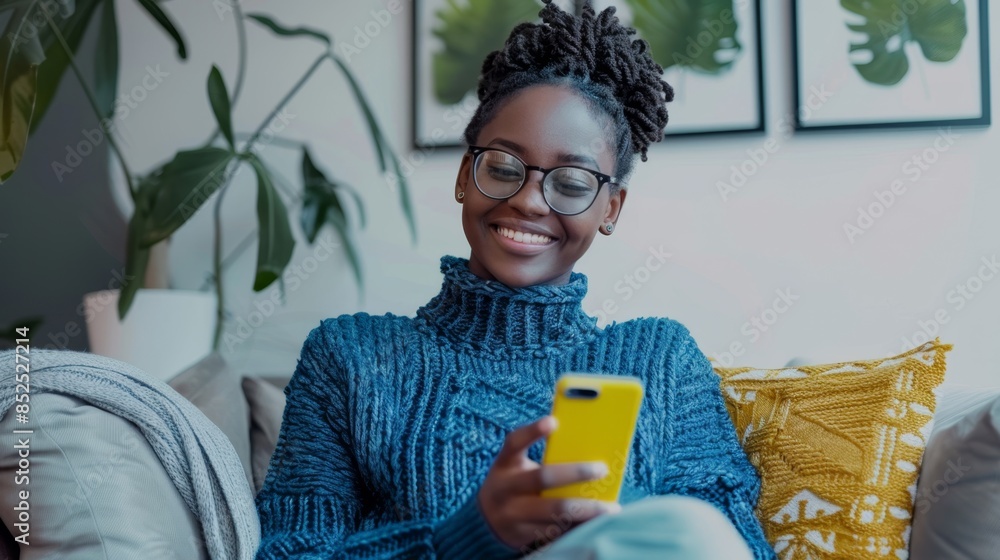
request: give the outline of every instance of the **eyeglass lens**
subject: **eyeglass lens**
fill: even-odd
[[[598,178],[587,170],[571,167],[562,167],[551,170],[546,176],[543,185],[543,194],[546,201],[554,211],[566,214],[573,214],[582,212],[590,206],[596,196],[600,186]],[[475,171],[476,184],[483,193],[492,198],[503,199],[512,196],[526,179],[526,171],[523,164],[515,157],[502,151],[486,150],[479,155]]]

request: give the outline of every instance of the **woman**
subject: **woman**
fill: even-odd
[[[443,289],[412,318],[361,313],[323,321],[308,337],[287,392],[288,402],[275,454],[257,503],[263,529],[259,558],[512,558],[532,553],[541,558],[773,558],[754,512],[760,482],[738,443],[711,366],[684,326],[670,319],[638,319],[602,328],[580,308],[588,282],[572,269],[598,234],[612,235],[627,193],[623,186],[639,153],[645,161],[647,145],[661,139],[672,90],[632,29],[620,25],[611,8],[598,15],[588,5],[579,19],[545,1],[541,24],[520,24],[502,47],[485,58],[477,93],[481,103],[464,135],[470,149],[462,158],[454,191],[471,251],[469,259],[442,257]],[[557,376],[569,370],[639,376],[647,387],[619,504],[540,498],[541,489],[603,477],[604,464],[540,465],[545,436],[555,427],[549,413]]]

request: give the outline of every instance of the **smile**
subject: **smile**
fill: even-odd
[[[493,229],[502,236],[515,242],[527,245],[546,245],[552,242],[553,238],[545,235],[529,233],[516,230],[500,226],[493,226]]]

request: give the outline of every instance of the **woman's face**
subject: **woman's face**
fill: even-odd
[[[605,224],[615,224],[626,194],[622,188],[612,194],[611,185],[604,183],[591,207],[581,214],[566,216],[554,212],[543,199],[540,170],[528,170],[524,186],[513,196],[504,200],[489,199],[477,189],[472,176],[473,156],[467,153],[463,158],[456,183],[456,192],[464,192],[462,218],[464,231],[471,247],[470,271],[483,278],[497,280],[513,288],[542,284],[562,284],[567,282],[575,264],[587,250],[598,232],[606,234]],[[480,132],[476,145],[497,148],[516,155],[527,165],[549,168],[567,165],[582,167],[610,175],[614,174],[615,153],[604,125],[609,119],[596,119],[585,102],[569,88],[551,85],[539,85],[522,90],[506,103]],[[501,234],[502,227],[509,236],[510,230],[547,236],[549,241],[532,236],[533,243],[519,242]]]

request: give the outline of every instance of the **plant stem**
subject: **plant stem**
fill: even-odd
[[[232,4],[234,10],[234,14],[237,30],[237,38],[239,53],[237,76],[231,99],[231,106],[235,106],[242,90],[245,79],[245,70],[247,54],[247,49],[246,28],[241,6],[241,0],[234,0]]]
[[[270,144],[273,145],[284,147],[291,149],[300,150],[306,145],[304,142],[276,135],[271,137]],[[234,132],[234,136],[237,138],[250,138],[253,134],[249,133]]]
[[[218,350],[224,326],[224,296],[222,276],[222,243],[221,210],[222,201],[229,184],[228,178],[221,188],[215,202],[213,212],[214,231],[213,262],[214,276],[217,299],[216,314],[216,323],[213,341],[213,350]]]
[[[246,235],[234,249],[223,258],[221,265],[221,270],[214,273],[206,278],[199,290],[204,291],[213,285],[220,272],[225,270],[251,246],[253,240],[259,232],[259,228],[255,227]],[[278,171],[272,169],[271,172],[274,179],[274,185],[285,194],[289,199],[290,203],[297,204],[301,202],[304,197],[304,194],[296,196],[291,190],[289,186],[289,181]]]
[[[307,71],[291,89],[262,123],[249,139],[244,147],[244,151],[250,151],[257,140],[269,124],[294,95],[296,94],[318,68],[322,62],[331,56],[330,52],[326,51],[316,59]]]
[[[217,320],[213,344],[213,349],[217,350],[220,342],[224,323],[224,297],[222,275],[222,255],[221,206],[224,195],[231,179],[230,175],[221,188],[214,207],[214,237],[213,258],[214,280],[217,298]],[[315,72],[323,61],[331,56],[330,51],[326,51],[316,59],[306,72],[283,98],[248,140],[242,151],[243,154],[249,154],[257,140],[267,126],[301,88]]]
[[[91,90],[76,62],[71,49],[57,26],[53,21],[47,9],[41,9],[50,27],[65,53],[71,68],[86,96],[89,104],[99,122],[105,119],[98,105],[94,94]],[[105,136],[116,155],[124,173],[131,199],[135,204],[137,191],[133,181],[133,177],[122,152],[112,132],[107,129]]]

